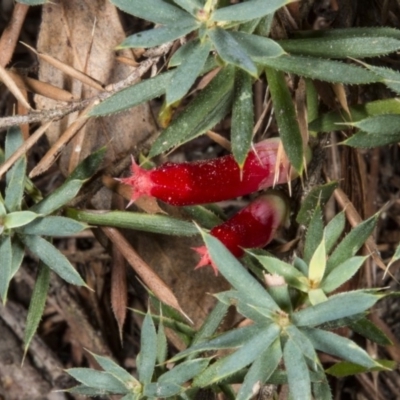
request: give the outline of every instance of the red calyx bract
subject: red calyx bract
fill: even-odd
[[[234,256],[241,257],[244,253],[243,248],[262,248],[272,240],[278,227],[286,221],[288,214],[288,208],[287,203],[280,194],[270,193],[259,197],[224,223],[213,228],[209,233],[221,241]],[[201,258],[195,269],[209,265],[211,265],[216,275],[218,272],[216,265],[210,257],[206,245],[193,249],[200,254]]]
[[[290,164],[281,146],[281,152],[277,152],[282,143],[278,137],[258,142],[249,153],[242,170],[237,164],[233,156],[229,155],[215,159],[193,162],[174,163],[168,162],[151,170],[144,170],[133,161],[131,169],[133,174],[131,177],[120,179],[122,183],[132,186],[132,192],[131,203],[143,195],[150,195],[169,204],[179,206],[217,202],[245,195],[277,184],[284,183],[291,179],[290,174]]]

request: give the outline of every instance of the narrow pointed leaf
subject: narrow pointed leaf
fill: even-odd
[[[24,191],[24,185],[27,161],[25,156],[20,158],[6,174],[6,182],[7,186],[6,188],[4,205],[5,205],[9,212],[20,210]],[[14,126],[8,129],[5,142],[4,157],[3,162],[11,157],[24,142],[24,141],[21,129],[17,126]]]
[[[49,287],[50,279],[50,270],[47,266],[42,263],[39,263],[39,268],[29,307],[26,324],[24,335],[24,355],[26,355],[31,341],[36,332],[43,314],[47,297]]]
[[[31,211],[16,211],[8,214],[6,216],[4,220],[4,224],[5,228],[10,229],[12,229],[20,227],[28,224],[33,221],[40,216],[36,213]]]
[[[181,329],[189,335],[193,335],[196,330],[192,326],[188,324],[187,318],[182,315],[178,310],[174,308],[169,305],[162,302],[149,290],[147,290],[151,303],[153,310],[159,310],[162,320],[169,319],[180,323]],[[154,314],[152,318],[156,317]]]
[[[217,21],[245,21],[254,19],[259,18],[272,13],[278,9],[289,3],[294,0],[271,0],[267,1],[261,0],[252,0],[242,3],[233,5],[226,7],[220,8],[215,11],[212,16],[212,20]]]
[[[256,298],[264,304],[264,307],[268,308],[273,311],[280,309],[270,296],[257,280],[250,275],[230,252],[226,248],[219,240],[209,234],[202,232],[203,238],[209,252],[211,258],[227,281],[237,290],[247,293],[251,293],[252,297]]]
[[[80,286],[87,286],[78,273],[66,257],[49,242],[41,237],[32,235],[27,235],[20,238],[28,248],[28,249],[47,265],[51,269],[67,282],[73,284]]]
[[[352,136],[342,143],[354,147],[360,147],[364,148],[380,146],[396,143],[400,141],[400,115],[396,114],[388,114],[386,115],[378,115],[367,118],[357,122],[349,123],[349,125],[359,128],[361,131]]]
[[[314,38],[282,40],[278,42],[283,49],[289,53],[294,54],[298,54],[308,56],[332,58],[349,58],[347,57],[357,58],[374,57],[384,55],[396,51],[400,48],[400,40],[393,38],[383,37],[374,37],[373,41],[370,37],[361,36],[345,37],[335,37],[319,35],[321,36]]]
[[[162,73],[152,78],[144,80],[116,93],[96,106],[89,112],[89,116],[102,116],[123,111],[162,95],[165,93],[173,72],[168,72]]]
[[[0,192],[0,215],[1,219],[0,224],[0,233],[2,233],[4,229],[4,217],[6,216],[7,212],[7,211],[4,205],[4,201]]]
[[[276,324],[271,324],[266,327],[256,336],[250,339],[240,348],[235,352],[226,357],[220,359],[195,378],[193,384],[195,386],[204,387],[222,380],[245,367],[254,361],[264,349],[270,346],[275,341],[279,334],[280,329]]]
[[[170,105],[184,97],[184,96],[189,90],[202,70],[206,61],[211,48],[211,43],[208,41],[201,43],[197,40],[195,40],[196,45],[187,57],[174,72],[166,91],[166,101],[167,105]]]
[[[283,356],[288,380],[290,395],[297,400],[311,400],[311,383],[309,371],[305,360],[301,350],[292,339],[288,339],[284,347]]]
[[[302,259],[296,256],[293,262],[293,266],[298,270],[305,276],[308,276],[308,266],[306,262]]]
[[[349,280],[359,269],[363,264],[368,257],[368,256],[363,257],[359,256],[349,258],[345,261],[334,269],[326,276],[321,284],[321,288],[323,289],[325,293],[329,293],[333,291]]]
[[[345,361],[334,364],[334,365],[326,370],[327,374],[340,378],[353,375],[360,373],[374,372],[393,370],[396,368],[396,362],[389,360],[377,360],[376,366],[369,368],[351,362]]]
[[[82,211],[75,209],[67,209],[67,216],[81,222],[87,223],[91,225],[109,226],[132,229],[156,233],[181,236],[192,236],[199,233],[194,224],[164,215],[153,215],[136,212],[120,211],[101,212],[97,211]]]
[[[345,226],[346,218],[345,213],[346,212],[342,211],[333,218],[327,225],[324,230],[325,243],[326,249],[326,253],[329,254],[336,244],[340,237],[343,233]]]
[[[193,52],[199,47],[199,39],[194,39],[185,43],[175,52],[174,53],[170,59],[168,65],[169,68],[178,66],[179,65],[186,61],[188,57],[190,57]]]
[[[361,348],[352,341],[331,332],[326,331],[319,329],[312,328],[305,330],[305,333],[311,341],[316,349],[351,362],[369,368],[377,366],[377,363]]]
[[[279,44],[275,41],[266,37],[247,33],[240,31],[230,31],[230,34],[235,40],[238,43],[245,49],[247,53],[253,61],[257,63],[264,58],[277,57],[283,55],[284,51]]]
[[[73,199],[77,194],[81,188],[84,182],[81,180],[68,180],[62,185],[41,201],[32,207],[31,206],[30,210],[39,214],[46,215],[50,214],[59,209]]]
[[[182,341],[185,345],[189,345],[194,334],[194,329],[190,328],[188,325],[178,322],[172,318],[168,318],[164,316],[160,317],[159,315],[152,315],[152,319],[153,319],[155,323],[161,323],[166,327],[172,330],[180,337]],[[146,315],[138,310],[134,310],[137,314],[145,316]],[[159,353],[159,348],[157,348],[157,352]],[[157,358],[158,356],[160,354],[157,354]]]
[[[149,21],[159,24],[173,24],[183,19],[187,19],[191,18],[189,14],[177,7],[162,0],[146,0],[145,2],[142,0],[111,0],[112,3],[122,10],[130,14],[143,19]]]
[[[155,383],[149,383],[143,386],[143,395],[147,397],[144,398],[154,399],[163,398],[169,398],[178,394],[185,389],[180,386],[174,383],[166,382],[159,382]],[[142,399],[142,396],[138,397]]]
[[[323,207],[332,195],[335,189],[339,184],[335,181],[323,185],[312,188],[310,192],[307,196],[302,202],[300,210],[296,218],[296,220],[299,224],[308,225],[312,217],[317,206]]]
[[[239,26],[239,31],[243,33],[252,34],[254,33],[260,23],[262,19],[263,18],[255,18],[257,19],[250,20],[246,22],[241,23]]]
[[[169,361],[174,362],[180,359],[185,357],[190,354],[202,352],[207,351],[234,348],[240,347],[244,345],[247,341],[256,336],[265,329],[265,326],[261,326],[256,324],[249,326],[243,327],[231,330],[205,342],[198,343],[179,353]]]
[[[308,78],[317,79],[328,82],[350,84],[366,84],[380,81],[380,78],[374,73],[363,68],[342,62],[338,61],[317,58],[292,55],[284,55],[280,57],[270,58],[264,58],[259,62],[264,66],[281,71],[294,74]]]
[[[7,178],[8,184],[6,188],[4,202],[5,206],[9,212],[17,211],[21,209],[21,203],[23,198],[25,182],[26,167],[27,163],[26,158],[22,157],[16,162],[12,168],[7,174]]]
[[[284,149],[294,169],[300,174],[303,172],[303,142],[292,98],[283,73],[275,70],[272,68],[266,68],[267,79],[277,122],[279,130],[279,134],[283,144]]]
[[[83,223],[74,220],[69,218],[58,216],[50,216],[38,218],[32,222],[22,227],[19,231],[25,234],[44,236],[61,236],[71,236],[76,234],[88,228],[89,226]]]
[[[3,237],[5,236],[0,236],[0,278],[1,276],[0,283],[0,295],[2,299],[4,305],[6,303],[9,284],[12,277],[11,271],[12,267],[12,252],[11,237],[9,236]]]
[[[309,290],[308,295],[309,300],[312,306],[314,306],[320,303],[327,301],[327,297],[323,290],[319,288],[317,288],[315,289]]]
[[[327,322],[347,317],[361,313],[373,306],[382,296],[361,291],[355,291],[342,293],[329,297],[327,301],[323,302],[311,307],[306,308],[296,312],[292,316],[292,321],[297,326],[314,326],[323,324]]]
[[[400,104],[398,100],[394,98],[394,99],[377,100],[360,105],[352,106],[349,109],[351,114],[351,118],[348,117],[346,113],[334,111],[329,112],[314,120],[309,125],[309,129],[321,132],[328,132],[341,129],[340,125],[345,121],[350,122],[355,122],[372,116],[386,114],[400,114]]]
[[[213,309],[207,316],[204,322],[198,331],[193,339],[192,344],[193,345],[210,339],[212,335],[214,335],[219,326],[226,315],[228,310],[229,306],[220,302],[218,302]]]
[[[322,214],[319,204],[315,209],[310,222],[307,230],[305,243],[304,248],[304,260],[308,265],[312,257],[316,250],[318,245],[323,237],[323,233],[324,227],[323,225]]]
[[[237,395],[236,400],[250,400],[254,395],[254,389],[262,386],[277,368],[281,360],[282,356],[281,344],[279,338],[272,343],[270,347],[264,349],[258,358],[254,362],[250,368],[241,386]]]
[[[239,313],[243,315],[247,318],[253,321],[262,325],[266,322],[274,318],[275,311],[272,311],[268,306],[268,304],[265,304],[262,298],[258,298],[249,293],[243,291],[231,290],[216,294],[215,297],[221,302],[228,305],[234,305]]]
[[[257,77],[257,68],[247,53],[245,48],[234,39],[230,32],[218,27],[208,30],[207,34],[213,43],[219,55],[226,63],[235,65],[240,68],[252,75]]]
[[[313,382],[312,387],[313,394],[315,399],[322,400],[333,400],[333,398],[331,390],[328,382],[326,378],[326,376],[324,380],[323,378],[320,382]]]
[[[194,220],[196,222],[201,226],[206,229],[211,229],[217,225],[222,224],[223,220],[216,214],[208,208],[204,206],[184,206],[183,209],[185,213],[189,214],[190,219]]]
[[[165,373],[158,378],[157,383],[173,383],[177,385],[182,385],[201,373],[208,365],[210,360],[209,358],[200,358],[192,360],[186,361],[178,365],[176,365],[170,370]]]
[[[188,20],[190,21],[184,20],[172,25],[159,27],[145,31],[129,36],[117,47],[118,49],[135,48],[148,48],[157,46],[177,39],[189,33],[198,28],[198,24],[196,20]]]
[[[321,367],[321,365],[316,352],[313,345],[306,335],[299,329],[294,325],[289,325],[285,331],[289,338],[291,340],[295,343],[298,348],[314,367],[313,370],[317,371],[317,367]]]
[[[299,271],[291,265],[284,262],[278,259],[273,257],[261,256],[256,256],[257,259],[267,271],[271,274],[276,274],[283,277],[287,283],[291,286],[296,288],[302,291],[307,291],[308,289],[307,281],[304,275]]]
[[[290,293],[288,284],[282,284],[284,285],[276,286],[271,286],[267,288],[268,292],[271,296],[276,302],[283,311],[289,314],[293,313],[293,303],[292,305],[293,300]]]
[[[86,386],[99,390],[105,391],[109,393],[121,394],[125,394],[129,392],[128,388],[111,374],[101,371],[94,370],[89,368],[72,368],[67,370],[67,373]]]
[[[104,370],[122,383],[127,387],[134,387],[140,383],[127,371],[121,367],[111,359],[107,357],[100,356],[90,352],[90,353]]]
[[[151,149],[149,156],[153,157],[161,153],[190,140],[202,134],[213,127],[217,123],[230,111],[231,94],[233,90],[234,79],[233,68],[228,66],[222,69],[212,81],[199,94],[171,124],[168,128],[164,130],[156,140]]]
[[[355,254],[362,246],[371,234],[374,228],[379,217],[379,214],[376,214],[364,221],[356,227],[352,229],[350,233],[346,236],[336,248],[328,259],[326,271],[328,273],[341,264],[346,260],[355,255]]]
[[[82,384],[66,390],[66,392],[73,394],[85,396],[102,396],[114,394],[112,392],[102,389],[93,388]],[[124,398],[125,400],[125,395]]]
[[[297,32],[301,38],[316,38],[320,37],[327,38],[334,38],[338,39],[340,38],[363,37],[367,37],[371,39],[378,37],[386,37],[391,38],[400,39],[400,30],[398,29],[387,27],[351,27],[353,28],[333,29],[318,31],[312,30]]]
[[[168,346],[163,323],[163,321],[160,317],[160,320],[158,324],[157,337],[157,354],[156,359],[157,363],[161,364],[165,362],[167,358]]]
[[[229,306],[234,305],[239,313],[249,319],[253,321],[257,324],[263,325],[266,320],[270,320],[273,316],[275,312],[270,310],[272,309],[266,307],[260,302],[255,301],[256,299],[252,296],[246,293],[236,291],[235,289],[230,291],[223,292],[215,295],[219,302],[223,303]]]
[[[311,258],[309,266],[309,280],[315,284],[321,282],[325,272],[326,262],[326,258],[325,239],[323,236],[322,239]]]
[[[353,126],[367,133],[371,134],[375,134],[388,135],[395,134],[400,132],[400,114],[385,114],[383,115],[378,115],[366,118],[352,123],[348,123],[348,125]]]
[[[90,178],[96,173],[100,166],[105,156],[107,148],[108,147],[104,146],[93,152],[82,161],[78,165],[72,172],[68,177],[68,181],[73,180],[79,180],[84,181]]]
[[[10,279],[14,276],[20,267],[22,263],[25,254],[25,250],[24,246],[16,235],[13,237],[12,244],[12,261],[10,275]],[[0,259],[2,259],[1,256]]]
[[[22,132],[19,126],[11,126],[7,131],[5,143],[5,153],[4,151],[5,160],[9,159],[15,152],[24,142]]]
[[[197,12],[201,9],[203,8],[204,4],[201,0],[174,0],[174,3],[178,5],[186,11],[194,16],[196,16]]]
[[[319,112],[319,97],[318,92],[314,83],[311,79],[305,79],[306,87],[306,93],[307,115],[307,120],[312,121],[318,118]],[[309,135],[315,137],[317,136],[317,132],[309,130]]]
[[[391,341],[375,324],[365,317],[350,323],[349,325],[352,330],[372,341],[382,346],[390,346],[394,344]]]
[[[142,396],[142,394],[140,393],[128,393],[128,394],[121,398],[121,400],[140,400]]]
[[[392,134],[380,135],[382,134],[373,134],[360,131],[340,143],[348,146],[356,148],[370,148],[384,146],[392,144],[400,143],[400,132]]]
[[[384,83],[387,87],[397,94],[400,94],[400,73],[394,69],[374,66],[366,64],[362,64],[370,71],[374,73],[378,76],[380,82]]]
[[[138,371],[139,379],[142,384],[150,383],[153,375],[156,363],[157,349],[157,339],[156,330],[152,318],[148,312],[145,317],[141,331],[141,342],[140,353],[137,360],[137,367]]]
[[[252,80],[249,74],[242,70],[237,70],[235,76],[235,87],[234,91],[231,128],[231,136],[232,152],[237,163],[242,168],[244,164],[251,146],[253,134],[254,116],[254,112],[252,86]]]

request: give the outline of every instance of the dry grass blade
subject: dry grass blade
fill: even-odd
[[[40,58],[59,70],[83,83],[100,91],[104,91],[104,88],[102,84],[94,79],[88,75],[72,67],[49,55],[37,52],[35,49],[25,43],[21,42],[23,44],[36,54]]]
[[[48,151],[35,168],[30,172],[29,177],[31,178],[41,174],[47,170],[55,161],[61,152],[67,144],[82,127],[86,124],[88,120],[86,115],[92,108],[95,104],[90,104],[81,114],[76,121],[73,122]]]
[[[71,93],[67,91],[54,86],[45,82],[39,81],[35,79],[27,77],[22,76],[17,73],[13,71],[8,71],[9,75],[13,78],[18,85],[22,83],[25,89],[32,92],[54,100],[66,102],[78,101],[80,99]]]
[[[138,275],[144,283],[154,294],[159,300],[179,311],[183,315],[190,320],[186,314],[185,314],[180,306],[178,301],[174,294],[170,289],[151,268],[148,264],[147,265],[119,231],[113,228],[101,228],[107,237],[111,240],[114,245],[122,254]]]
[[[50,125],[51,125],[52,121],[49,121],[43,125],[38,129],[25,141],[23,145],[18,148],[16,152],[1,165],[0,166],[0,179],[3,174],[9,170],[17,160],[29,150],[39,139],[43,135]]]
[[[346,112],[348,116],[351,116],[350,111],[348,105],[346,92],[343,84],[333,84],[332,86],[335,94],[341,106]]]
[[[20,33],[22,27],[25,20],[26,15],[29,9],[29,6],[24,4],[16,3],[11,17],[10,22],[3,32],[0,39],[0,66],[5,67],[10,61],[13,55]]]
[[[0,65],[0,79],[14,96],[26,109],[30,110],[32,109],[18,86],[9,73],[5,69],[5,68]]]
[[[231,142],[227,139],[221,135],[213,131],[210,130],[206,132],[206,135],[212,140],[218,144],[223,148],[226,150],[231,151]]]
[[[272,100],[268,100],[263,107],[262,111],[260,114],[260,116],[257,121],[253,129],[253,136],[258,132],[261,127],[261,126],[263,123],[266,115],[270,108],[272,102],[270,101]]]
[[[361,217],[350,200],[341,188],[337,188],[334,193],[335,198],[346,213],[346,217],[353,228],[360,224],[363,221]],[[382,270],[386,271],[386,267],[382,260],[379,256],[377,246],[373,238],[369,237],[366,242],[365,245],[372,257],[374,261]]]
[[[122,63],[128,65],[135,67],[139,66],[139,63],[135,60],[134,59],[122,56],[117,56],[116,59],[117,61]]]
[[[295,101],[298,120],[300,130],[303,141],[304,146],[306,146],[309,140],[308,121],[307,117],[306,94],[306,86],[304,78],[301,78],[298,86],[295,93]]]
[[[126,318],[127,306],[127,281],[125,265],[125,260],[120,251],[117,250],[115,246],[113,246],[112,253],[113,253],[112,257],[111,284],[111,304],[115,318],[117,322],[118,326],[121,344],[123,340],[123,326]]]

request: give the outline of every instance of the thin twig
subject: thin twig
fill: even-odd
[[[49,110],[33,111],[26,115],[17,115],[8,117],[0,118],[0,129],[2,129],[17,125],[41,122],[52,120],[59,120],[71,113],[82,110],[90,104],[96,101],[102,101],[114,94],[130,86],[134,82],[142,77],[152,66],[158,62],[159,57],[145,59],[127,78],[113,84],[108,85],[105,92],[102,92],[93,97],[69,104],[66,106]],[[164,44],[163,48],[166,52],[173,44],[169,43],[167,48]]]

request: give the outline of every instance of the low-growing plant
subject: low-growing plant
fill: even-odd
[[[242,172],[253,145],[254,129],[253,83],[259,79],[266,80],[279,136],[291,165],[300,176],[304,171],[308,136],[323,138],[327,132],[342,130],[350,135],[341,145],[359,148],[367,148],[397,143],[400,139],[398,98],[366,102],[360,105],[347,104],[344,85],[382,84],[397,96],[400,92],[400,75],[397,70],[376,65],[375,58],[400,50],[400,30],[384,27],[338,29],[296,32],[288,39],[269,38],[274,14],[293,0],[249,0],[235,4],[222,0],[110,0],[122,11],[155,24],[155,28],[129,36],[119,45],[118,49],[145,48],[171,49],[173,40],[177,45],[167,64],[156,75],[126,87],[122,84],[100,94],[84,118],[101,117],[120,112],[161,96],[166,97],[158,120],[163,129],[151,148],[149,157],[156,156],[202,135],[230,114],[231,118],[231,144],[233,157]],[[321,209],[334,190],[336,182],[312,189],[296,217],[296,222],[308,228],[301,256],[287,262],[262,252],[250,251],[244,261],[254,274],[249,273],[216,238],[206,232],[202,234],[212,261],[231,286],[232,290],[215,295],[219,302],[197,332],[176,311],[151,299],[155,309],[163,312],[145,315],[141,338],[141,351],[137,358],[137,378],[106,357],[93,355],[104,371],[81,368],[69,369],[69,373],[82,383],[70,392],[89,396],[119,394],[126,400],[157,397],[191,399],[203,388],[224,393],[227,398],[249,399],[265,384],[288,384],[291,397],[298,399],[332,399],[327,375],[343,376],[357,372],[393,369],[393,363],[382,360],[375,360],[353,341],[338,334],[335,329],[345,327],[379,344],[386,345],[390,343],[386,336],[368,320],[368,310],[387,293],[377,289],[340,291],[342,285],[355,275],[367,258],[355,255],[370,235],[379,217],[378,213],[363,222],[342,239],[345,222],[344,213],[340,213],[324,226]],[[138,212],[66,209],[66,216],[58,215],[97,168],[102,156],[101,150],[83,162],[56,191],[42,199],[32,193],[28,202],[24,200],[24,191],[29,192],[32,184],[26,176],[26,157],[21,157],[7,174],[5,192],[0,198],[0,295],[5,303],[10,282],[21,264],[26,248],[40,260],[39,268],[28,317],[25,341],[25,350],[36,330],[43,311],[52,269],[69,283],[84,286],[84,282],[68,260],[51,243],[53,237],[75,234],[91,225],[120,227],[171,235],[190,236],[199,232],[193,223],[164,215],[149,215]],[[338,110],[320,114],[318,92],[315,80],[332,83],[340,94]],[[214,228],[219,218],[205,207],[193,206],[185,210],[204,228]],[[299,111],[295,108],[286,73],[303,86],[306,115],[299,124]],[[168,359],[164,325],[173,329],[187,346],[185,350]],[[232,304],[243,317],[242,326],[220,334],[216,333],[228,309]],[[13,126],[6,135],[5,158],[9,158],[22,143],[21,131]],[[210,82],[192,97],[190,90],[197,80],[211,72],[215,73]],[[320,353],[331,355],[333,366],[324,370]],[[28,5],[44,4],[45,0],[17,0]],[[400,245],[391,261],[400,259]],[[240,383],[239,392],[233,392],[232,383]]]
[[[51,242],[53,237],[63,237],[76,234],[88,228],[87,224],[60,215],[56,215],[65,204],[74,199],[84,183],[92,176],[100,164],[104,154],[104,148],[89,157],[78,166],[64,183],[45,198],[36,192],[33,192],[36,203],[29,207],[24,195],[25,189],[32,189],[30,180],[26,177],[27,160],[25,156],[21,157],[14,165],[6,175],[6,185],[4,197],[0,194],[0,293],[3,303],[6,303],[10,282],[20,267],[27,249],[40,260],[36,281],[28,314],[25,335],[25,349],[26,351],[40,321],[44,309],[50,278],[51,269],[67,282],[75,285],[86,286],[83,280],[70,262]],[[20,128],[10,128],[7,134],[5,145],[5,157],[6,161],[23,143],[22,134]]]
[[[146,315],[142,330],[141,351],[137,360],[139,380],[135,380],[123,370],[100,357],[96,357],[104,372],[78,368],[67,372],[83,384],[76,387],[71,392],[95,396],[101,394],[125,394],[124,399],[145,399],[154,397],[192,399],[198,390],[206,388],[224,392],[227,398],[251,399],[264,384],[288,384],[291,397],[299,400],[315,398],[321,400],[333,399],[326,375],[344,376],[359,372],[391,370],[395,364],[385,360],[375,360],[355,342],[333,331],[338,328],[349,327],[355,332],[381,345],[387,345],[391,341],[368,320],[368,310],[380,299],[387,295],[382,291],[373,289],[337,292],[362,266],[367,257],[355,255],[373,231],[379,214],[375,215],[355,228],[338,243],[345,226],[345,213],[339,213],[324,228],[319,204],[310,215],[303,258],[296,257],[290,264],[269,255],[248,252],[264,277],[264,281],[254,278],[216,238],[203,231],[202,235],[213,263],[232,286],[231,290],[215,295],[219,302],[198,331],[194,332],[186,322],[173,311],[164,306],[162,313],[152,317],[160,323],[157,334],[150,313]],[[165,371],[166,359],[164,324],[183,337],[188,347],[168,360],[173,366],[171,370]],[[240,327],[216,335],[217,328],[232,304],[244,318]],[[332,356],[332,367],[324,369],[320,357],[321,352]],[[238,382],[241,386],[236,394],[231,385]],[[229,351],[228,355],[218,356],[221,350]],[[311,198],[306,204],[314,203]]]

